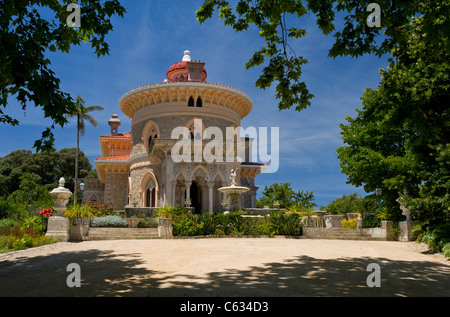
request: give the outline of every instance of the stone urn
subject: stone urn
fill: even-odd
[[[50,194],[54,202],[54,208],[57,212],[57,216],[62,216],[62,213],[66,210],[66,206],[68,202],[70,197],[72,196],[72,192],[68,189],[64,188],[65,183],[65,179],[61,178],[59,181],[59,187],[51,191]]]
[[[69,241],[69,218],[63,217],[63,213],[66,209],[66,206],[72,194],[68,189],[64,188],[65,182],[64,178],[61,178],[59,182],[59,187],[53,190],[50,194],[54,202],[54,207],[53,209],[57,211],[57,216],[49,218],[46,236],[54,238],[59,241],[65,242]]]

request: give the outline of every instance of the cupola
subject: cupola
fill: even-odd
[[[197,60],[192,60],[190,55],[190,51],[186,50],[183,57],[181,62],[177,62],[170,67],[167,72],[167,77],[170,82],[189,82],[187,81],[201,82],[205,80],[207,76],[206,71],[204,67],[205,63]]]
[[[118,128],[121,124],[121,121],[115,111],[114,113],[110,119],[109,118],[108,124],[110,125],[111,129],[111,134],[113,135],[117,135],[118,133]]]

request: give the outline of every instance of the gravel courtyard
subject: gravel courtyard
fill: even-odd
[[[358,296],[450,296],[450,262],[441,256],[429,254],[423,246],[413,243],[366,241],[321,240],[266,238],[228,238],[214,239],[203,239],[95,241],[75,243],[61,243],[0,255],[0,296],[128,296],[245,297]],[[77,263],[81,269],[81,287],[69,288],[65,280],[72,273],[66,269],[70,263]],[[368,287],[366,280],[371,273],[367,268],[373,262],[380,266],[381,287]]]

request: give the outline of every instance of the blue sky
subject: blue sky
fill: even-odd
[[[203,1],[199,0],[153,0],[149,1],[129,0],[122,3],[128,10],[124,18],[113,18],[114,30],[106,37],[110,47],[110,55],[98,59],[89,44],[73,48],[69,54],[51,53],[52,68],[61,80],[63,89],[75,96],[81,94],[88,105],[102,105],[106,111],[92,113],[100,124],[97,128],[88,125],[79,145],[94,166],[94,159],[101,156],[98,135],[109,133],[110,129],[107,122],[113,112],[117,112],[122,122],[119,132],[130,132],[132,122],[119,109],[118,102],[122,95],[139,86],[164,81],[167,68],[174,63],[182,60],[184,50],[190,50],[192,58],[204,61],[208,76],[207,81],[228,85],[244,91],[254,102],[253,110],[242,122],[242,127],[280,127],[280,165],[277,173],[259,175],[256,180],[260,196],[266,184],[290,182],[294,190],[313,191],[317,205],[325,205],[338,197],[356,192],[365,195],[363,189],[346,184],[346,175],[342,174],[335,150],[343,145],[338,124],[346,122],[346,116],[355,117],[355,108],[361,108],[361,96],[367,87],[375,88],[380,80],[379,69],[387,67],[387,59],[370,56],[354,59],[345,57],[333,59],[326,57],[333,42],[332,36],[324,37],[315,25],[314,17],[310,16],[300,19],[290,19],[290,26],[305,27],[309,33],[305,37],[290,43],[297,55],[305,57],[309,62],[303,69],[302,79],[306,82],[311,93],[315,95],[311,107],[300,112],[289,110],[278,111],[274,87],[262,91],[254,86],[262,68],[246,70],[244,64],[263,43],[255,29],[238,33],[223,25],[216,15],[201,26],[197,21],[195,13]],[[18,119],[21,123],[19,127],[0,126],[0,156],[4,156],[14,150],[23,149],[31,150],[35,140],[40,138],[41,132],[51,125],[51,121],[43,118],[43,111],[30,105],[24,113],[16,100],[11,98],[6,113]],[[64,129],[55,127],[56,149],[76,146],[76,123],[72,121]]]

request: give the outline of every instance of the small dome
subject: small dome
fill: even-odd
[[[198,61],[192,61],[190,54],[190,51],[186,50],[183,57],[182,61],[174,64],[169,68],[166,74],[168,79],[172,82],[184,82],[191,81],[190,71],[189,65],[194,66],[202,63]],[[206,79],[207,75],[206,69],[202,66],[201,77],[201,81],[204,81]]]
[[[120,123],[120,121],[119,117],[116,113],[115,111],[114,113],[111,117],[108,122],[111,123]]]
[[[182,61],[186,62],[187,61],[191,61],[190,52],[191,51],[186,50],[185,52],[184,50],[184,55]]]

